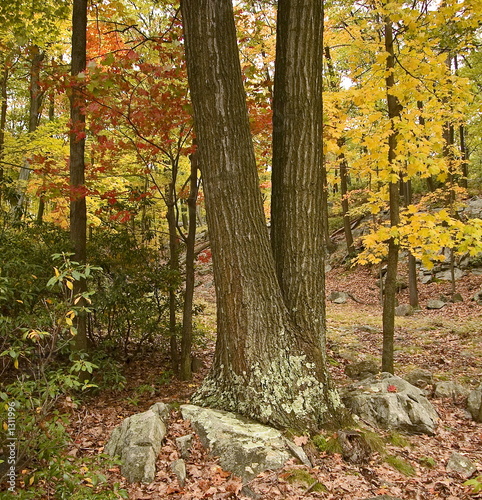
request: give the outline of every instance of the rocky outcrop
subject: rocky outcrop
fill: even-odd
[[[136,482],[151,483],[155,476],[155,462],[161,448],[162,441],[166,433],[165,421],[168,415],[168,407],[162,403],[155,403],[148,411],[126,418],[123,423],[114,429],[104,451],[111,456],[119,456],[121,460],[121,473],[129,482]]]
[[[209,450],[212,455],[219,457],[219,462],[222,468],[239,476],[246,482],[265,470],[275,470],[282,467],[289,458],[295,456],[309,465],[309,460],[301,448],[290,442],[288,447],[287,441],[278,430],[265,426],[236,414],[219,410],[214,410],[191,405],[182,405],[181,410],[183,418],[190,421],[204,446]]]
[[[399,377],[386,373],[371,377],[349,387],[342,397],[344,403],[353,413],[373,426],[415,434],[427,434],[432,435],[437,427],[438,417],[436,412],[421,390]]]
[[[467,401],[467,407],[473,419],[478,422],[482,422],[482,385],[476,389],[470,392]]]

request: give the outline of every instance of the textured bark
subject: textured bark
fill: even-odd
[[[72,193],[70,203],[70,236],[74,252],[74,260],[82,264],[86,262],[87,220],[86,201],[84,190],[85,186],[85,139],[83,135],[85,130],[85,116],[83,112],[85,101],[80,80],[76,80],[73,85],[70,103],[71,130],[70,135],[70,185]],[[86,69],[86,38],[87,16],[87,0],[74,0],[73,4],[72,25],[72,43],[71,74],[74,78]],[[77,317],[77,333],[74,346],[76,350],[86,350],[88,346],[86,326],[86,317],[83,313]],[[74,296],[86,291],[86,280],[76,280],[74,284]],[[79,306],[85,305],[81,300]]]
[[[6,60],[3,60],[2,76],[0,82],[0,97],[1,101],[0,110],[0,210],[1,208],[2,197],[3,191],[3,185],[4,171],[2,162],[4,154],[5,133],[7,110],[7,85],[9,74],[8,68]]]
[[[400,118],[401,108],[398,98],[390,92],[395,87],[394,66],[395,62],[394,53],[394,41],[391,20],[387,19],[385,25],[385,49],[387,53],[386,67],[387,71],[386,81],[388,112],[391,123],[391,133],[388,140],[388,162],[392,177],[389,188],[390,227],[394,228],[398,226],[400,222],[399,181],[393,178],[397,173],[394,167],[397,154],[398,135],[394,120]],[[393,358],[394,346],[395,312],[397,285],[397,274],[399,251],[399,243],[397,239],[392,237],[389,242],[383,306],[383,337],[382,360],[382,371],[394,374],[394,362]]]
[[[193,399],[198,403],[238,412],[276,426],[296,428],[315,427],[336,417],[341,405],[336,392],[328,389],[325,383],[326,371],[322,346],[323,318],[318,317],[317,338],[313,340],[310,332],[307,337],[291,319],[278,283],[264,215],[241,75],[231,0],[183,0],[181,4],[184,24],[188,73],[194,112],[212,252],[217,302],[217,343],[212,370]],[[313,293],[317,294],[323,287],[322,281]],[[322,253],[317,257],[322,264]]]
[[[40,119],[42,101],[43,97],[43,93],[40,88],[40,74],[41,64],[45,54],[40,50],[38,46],[34,45],[30,47],[31,56],[30,69],[29,96],[29,111],[28,132],[31,133],[35,132],[38,126]],[[19,172],[18,200],[16,210],[16,217],[20,219],[24,211],[25,195],[28,180],[30,176],[31,169],[30,164],[30,158],[25,158],[24,163]]]
[[[166,189],[165,196],[165,200],[167,208],[167,217],[169,236],[169,268],[176,275],[179,271],[179,239],[177,231],[177,225],[178,221],[176,211],[176,186],[178,166],[177,161],[172,162],[171,180]],[[170,342],[171,364],[174,372],[178,374],[179,368],[179,356],[177,338],[177,296],[177,286],[171,283],[169,291],[169,326]]]
[[[198,191],[198,175],[197,152],[191,154],[190,190],[187,202],[189,219],[188,224],[188,232],[186,240],[185,285],[181,347],[181,352],[180,375],[182,380],[188,380],[192,378],[191,367],[192,336],[193,332],[193,301],[195,282],[195,269],[194,265],[195,257],[195,244],[197,220],[197,213],[196,206]]]

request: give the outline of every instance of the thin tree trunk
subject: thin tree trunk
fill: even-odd
[[[194,152],[191,156],[190,188],[189,197],[187,201],[189,218],[188,227],[188,232],[186,240],[186,261],[185,266],[186,270],[184,302],[183,307],[183,317],[181,347],[181,366],[180,375],[182,380],[188,380],[192,378],[191,367],[192,336],[193,332],[193,303],[195,279],[195,269],[194,265],[195,257],[195,244],[197,221],[196,207],[198,191],[198,175],[197,152]]]
[[[85,99],[83,92],[83,84],[81,79],[76,77],[86,69],[86,38],[87,16],[87,0],[74,0],[73,4],[72,27],[72,43],[71,74],[74,79],[70,101],[71,128],[70,135],[70,186],[71,190],[70,211],[70,236],[74,252],[74,260],[83,265],[86,261],[87,217],[85,187],[85,116],[83,110]],[[85,351],[88,347],[86,323],[86,315],[82,313],[76,317],[77,333],[75,337],[74,350],[79,351]],[[74,282],[74,296],[79,296],[87,290],[85,278]],[[80,300],[76,305],[81,306],[86,305],[84,300]]]
[[[416,262],[416,258],[409,252],[408,261],[408,277],[409,297],[409,301],[410,305],[414,308],[419,308],[418,287],[417,271]],[[412,185],[410,180],[408,180],[402,184],[404,184],[404,192],[405,206],[409,206],[412,202]]]
[[[7,85],[9,74],[9,72],[6,60],[3,60],[3,67],[2,76],[0,82],[0,97],[1,101],[0,112],[0,211],[1,209],[3,190],[4,170],[2,162],[3,161],[5,144],[5,130],[6,126],[7,106]]]
[[[40,74],[41,64],[45,55],[36,44],[30,48],[31,52],[30,83],[29,84],[29,113],[28,132],[31,133],[35,132],[38,126],[40,118],[40,113],[43,95],[40,89]],[[31,170],[29,158],[25,158],[23,167],[20,169],[18,181],[18,200],[15,212],[16,218],[20,219],[24,213],[25,193]]]
[[[395,61],[394,56],[394,40],[391,20],[387,18],[385,22],[385,49],[387,53],[386,67],[387,71],[386,81],[388,112],[391,123],[391,133],[388,140],[388,160],[391,179],[389,189],[390,227],[396,228],[400,221],[399,192],[399,183],[395,163],[397,154],[398,134],[395,123],[395,118],[400,118],[401,112],[401,106],[397,97],[393,95],[391,91],[395,85],[394,68]],[[383,309],[383,338],[382,361],[382,371],[394,374],[394,344],[395,314],[397,283],[397,274],[399,251],[399,243],[397,238],[391,237],[389,241],[387,264],[387,270],[385,278]]]
[[[165,196],[167,208],[167,216],[169,236],[169,268],[176,276],[179,272],[179,237],[177,231],[176,196],[175,190],[176,188],[177,172],[178,166],[174,160],[172,163],[171,180],[167,187]],[[177,338],[178,331],[177,318],[177,275],[170,285],[169,292],[169,322],[170,344],[171,362],[174,373],[179,373],[179,354]]]
[[[336,420],[342,408],[337,392],[327,390],[323,348],[324,318],[319,316],[315,324],[316,340],[312,338],[313,327],[305,333],[294,323],[285,303],[290,300],[289,292],[283,297],[277,278],[263,208],[241,74],[232,4],[231,0],[183,0],[181,4],[184,26],[188,75],[194,112],[212,252],[217,302],[217,343],[212,370],[192,400],[197,403],[238,412],[276,426],[296,428],[315,428],[324,422]],[[312,292],[323,302],[323,284],[321,280]],[[294,16],[300,11],[290,2],[280,2],[279,9],[292,6]],[[323,250],[323,231],[315,235],[316,244]],[[317,182],[323,182],[317,165],[313,165]],[[322,266],[323,254],[315,257]],[[313,142],[321,141],[321,129],[319,135]],[[320,20],[318,16],[307,25]],[[320,218],[320,212],[312,215]]]

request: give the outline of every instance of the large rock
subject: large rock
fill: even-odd
[[[202,443],[215,456],[219,456],[221,467],[241,477],[245,483],[267,469],[275,470],[282,467],[294,454],[303,461],[308,460],[302,449],[298,447],[292,442],[288,448],[287,441],[278,430],[258,423],[233,413],[219,410],[214,410],[192,405],[181,405],[183,419],[190,420]]]
[[[436,412],[421,390],[399,377],[387,373],[383,373],[364,380],[359,383],[351,385],[343,395],[344,404],[363,420],[373,425],[392,430],[418,434],[424,433],[432,435],[437,427],[438,417]]]
[[[349,297],[349,295],[345,292],[338,291],[334,291],[329,295],[328,300],[332,301],[334,303],[338,304],[342,304],[346,303]]]
[[[453,452],[451,455],[446,466],[446,470],[449,472],[453,471],[459,474],[466,479],[470,478],[477,470],[476,466],[474,464],[471,460],[464,456],[458,453]]]
[[[451,398],[454,400],[467,397],[469,392],[467,388],[457,383],[450,381],[442,381],[435,384],[434,389],[433,396],[436,398]]]
[[[361,380],[380,372],[378,365],[374,360],[363,360],[358,362],[347,365],[344,370],[346,375],[352,379],[357,380]]]
[[[131,482],[151,483],[155,477],[155,462],[161,448],[162,441],[166,434],[166,427],[164,422],[168,415],[168,407],[162,403],[155,403],[148,411],[128,417],[117,427],[113,431],[104,451],[111,456],[118,455],[121,460],[121,474]]]
[[[433,377],[432,373],[426,370],[418,369],[418,368],[411,371],[405,376],[405,380],[412,385],[421,389],[425,389],[433,383]]]
[[[474,420],[478,422],[482,422],[482,385],[476,389],[470,392],[467,401],[467,407]]]

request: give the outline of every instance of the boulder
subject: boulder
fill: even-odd
[[[428,300],[426,305],[427,309],[440,309],[446,305],[446,302],[445,302],[441,300],[433,299],[429,300]]]
[[[450,381],[442,381],[435,384],[433,396],[436,398],[452,398],[453,400],[457,399],[461,397],[467,397],[469,391],[463,386],[454,382]]]
[[[433,377],[432,373],[426,370],[420,369],[414,369],[405,375],[405,380],[412,385],[421,389],[425,389],[433,383]]]
[[[435,275],[436,279],[437,279],[445,281],[451,281],[452,277],[452,274],[450,269],[446,270],[444,270],[436,273]],[[462,270],[458,268],[454,268],[454,279],[457,280],[465,276],[466,273]]]
[[[333,303],[342,304],[346,303],[349,297],[349,295],[345,292],[334,291],[329,295],[328,300],[332,301]]]
[[[385,495],[379,495],[377,496],[364,499],[365,500],[402,500],[398,497],[396,497],[383,494]]]
[[[266,470],[275,470],[281,468],[293,455],[292,448],[297,449],[297,455],[304,454],[303,450],[291,442],[289,448],[285,437],[277,430],[236,414],[229,412],[204,408],[192,405],[181,405],[183,419],[190,420],[203,445],[209,450],[212,455],[219,457],[219,462],[222,468],[239,476],[246,482]],[[302,461],[309,461],[305,455]]]
[[[416,434],[434,434],[438,421],[438,417],[436,412],[421,390],[398,377],[385,372],[371,377],[349,387],[342,397],[344,403],[355,415],[374,426],[392,430]]]
[[[155,477],[155,463],[166,433],[166,427],[164,422],[169,414],[168,407],[162,403],[155,403],[148,411],[128,417],[117,427],[113,431],[104,451],[111,456],[119,456],[121,460],[121,473],[129,482],[136,482],[151,483]]]
[[[362,360],[362,361],[350,364],[345,367],[345,374],[352,379],[357,380],[361,380],[380,372],[380,370],[376,362],[372,360]]]
[[[178,480],[179,485],[184,488],[186,481],[187,477],[185,461],[182,459],[178,459],[171,463],[170,467],[176,476]]]
[[[453,452],[450,456],[445,469],[449,472],[455,472],[459,474],[466,479],[470,478],[476,471],[477,469],[472,461],[466,457],[458,453]]]
[[[398,316],[406,316],[413,315],[414,311],[414,309],[411,305],[407,304],[401,304],[395,308],[395,315]]]
[[[472,300],[476,302],[478,305],[482,305],[482,290],[480,290],[473,296]]]
[[[482,422],[482,385],[476,389],[472,390],[469,395],[467,401],[467,407],[473,419],[478,422]]]

